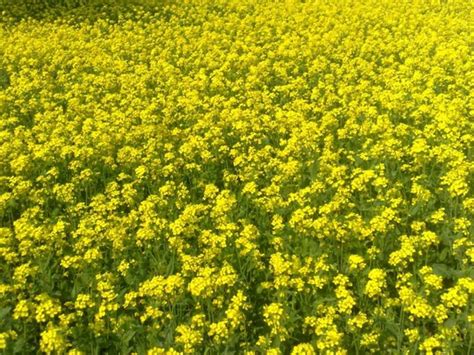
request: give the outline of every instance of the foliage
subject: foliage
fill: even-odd
[[[164,3],[92,5],[46,12],[39,17],[18,4],[3,10],[0,29],[0,350],[10,353],[136,353],[140,354],[217,353],[467,353],[473,352],[474,232],[474,154],[472,1],[271,1],[190,0]]]

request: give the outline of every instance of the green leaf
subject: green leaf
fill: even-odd
[[[451,277],[453,272],[451,268],[448,265],[440,263],[435,263],[437,264],[433,264],[432,266],[434,273],[440,276],[447,277]]]
[[[438,259],[441,261],[445,261],[449,252],[449,249],[448,248],[444,248],[440,253]]]
[[[27,344],[26,339],[22,336],[21,336],[15,341],[13,349],[14,353],[25,353],[25,345]]]
[[[6,89],[10,84],[10,78],[7,71],[5,69],[1,68],[0,69],[0,89]]]
[[[447,319],[444,323],[444,326],[448,328],[452,328],[452,327],[456,326],[457,321],[456,320],[455,318],[451,318]]]
[[[10,312],[11,308],[12,307],[6,307],[4,308],[0,308],[0,319],[2,319]]]

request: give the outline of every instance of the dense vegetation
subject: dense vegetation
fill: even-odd
[[[238,353],[297,354],[326,353],[473,353],[474,241],[474,140],[473,1],[270,1],[230,0],[119,2],[110,1],[14,2],[2,1],[0,23],[0,353],[117,354]]]

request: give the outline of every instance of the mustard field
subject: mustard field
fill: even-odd
[[[473,354],[474,348],[474,7],[473,1],[343,0],[282,1],[256,0],[205,0],[122,2],[92,0],[71,6],[30,7],[20,0],[0,7],[0,354],[403,354]]]

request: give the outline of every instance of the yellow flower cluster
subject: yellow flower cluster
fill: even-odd
[[[386,353],[469,354],[474,352],[474,108],[473,1],[321,0],[128,0],[0,1],[0,353],[109,354],[345,354]]]
[[[372,269],[368,275],[368,281],[365,287],[365,292],[368,296],[372,298],[382,294],[383,290],[386,286],[386,280],[385,282],[386,275],[385,271],[381,269]]]

